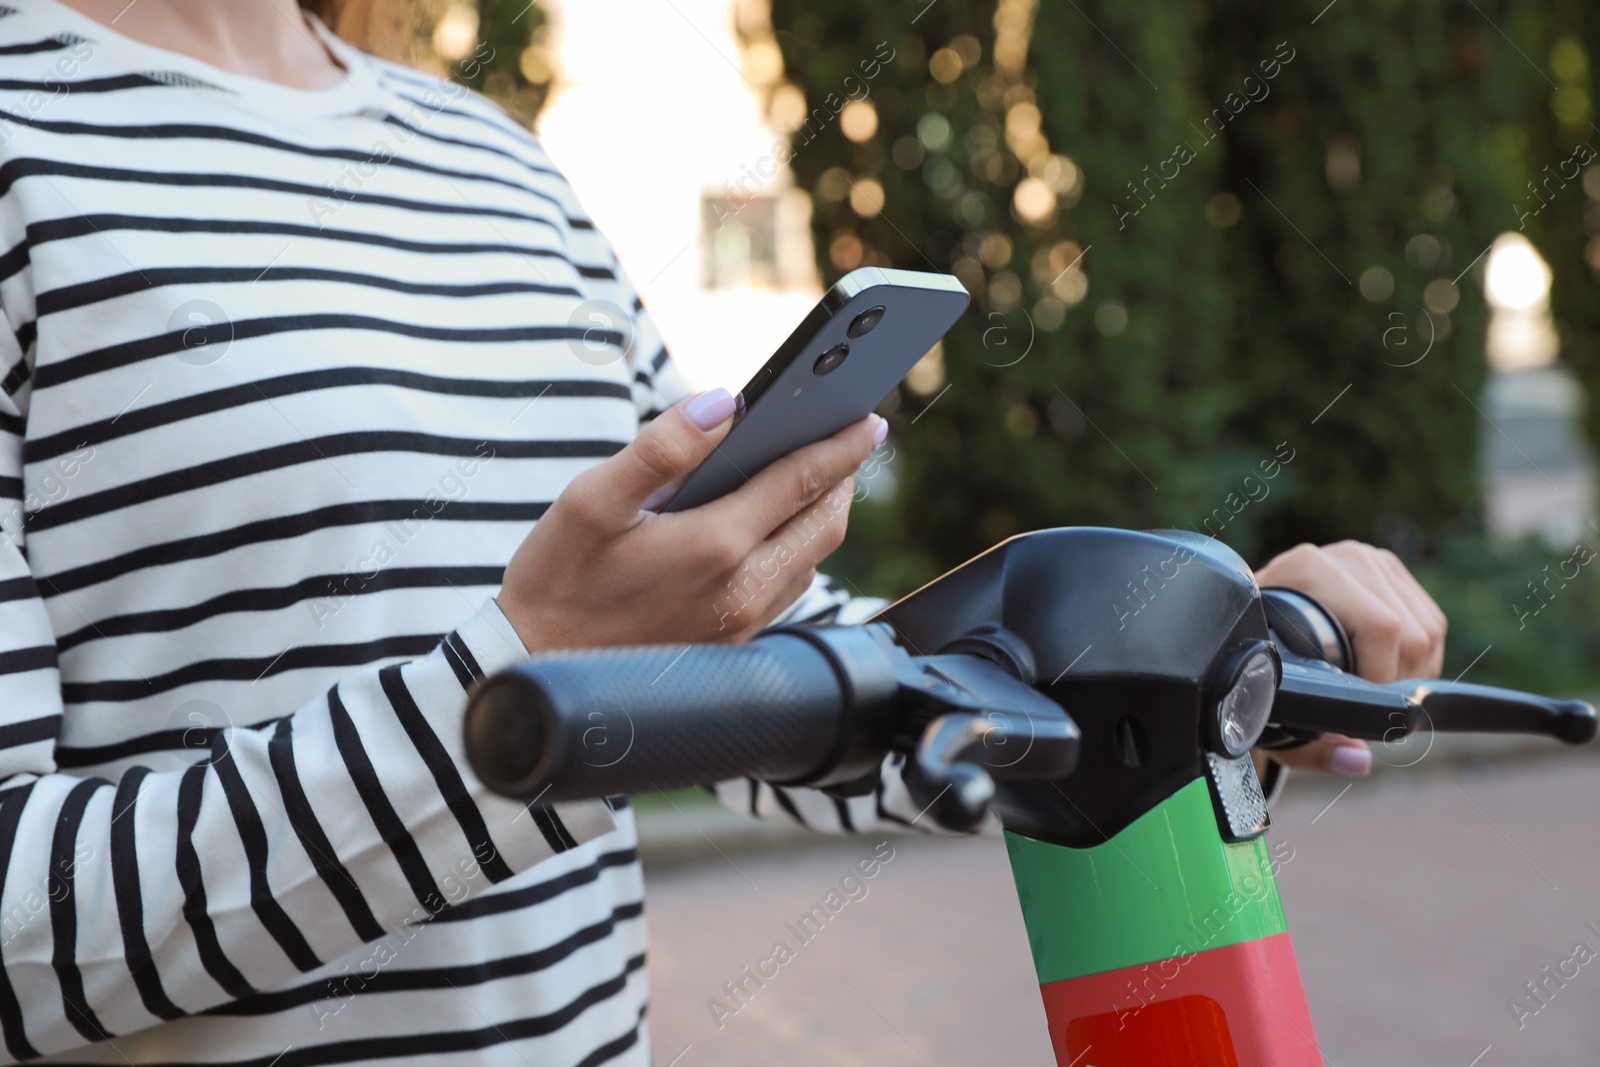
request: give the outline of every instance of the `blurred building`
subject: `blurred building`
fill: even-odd
[[[1593,527],[1596,499],[1594,458],[1580,428],[1585,399],[1582,387],[1558,359],[1559,347],[1549,308],[1551,272],[1530,243],[1519,235],[1508,233],[1497,239],[1490,252],[1484,277],[1486,297],[1492,309],[1487,349],[1491,373],[1479,404],[1485,418],[1479,432],[1487,527],[1492,537],[1505,538],[1539,535],[1556,547],[1600,540],[1600,531]]]

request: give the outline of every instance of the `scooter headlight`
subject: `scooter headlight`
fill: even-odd
[[[1266,641],[1257,641],[1230,657],[1217,690],[1221,695],[1214,707],[1212,747],[1221,754],[1234,759],[1244,756],[1258,740],[1268,723],[1281,673],[1280,663],[1275,647]]]

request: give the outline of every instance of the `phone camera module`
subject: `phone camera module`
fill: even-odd
[[[840,343],[828,349],[818,357],[814,364],[813,371],[816,376],[826,376],[838,368],[845,361],[849,354],[849,344]]]
[[[850,338],[859,338],[869,333],[877,326],[884,316],[886,309],[881,305],[870,308],[854,318],[849,327],[847,333]]]

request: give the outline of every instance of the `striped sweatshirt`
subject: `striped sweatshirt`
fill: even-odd
[[[217,1064],[478,1063],[557,1066],[648,1063],[642,881],[626,802],[528,807],[487,793],[462,761],[461,718],[469,685],[527,654],[493,598],[513,549],[575,474],[626,446],[644,421],[683,394],[659,338],[607,245],[535,138],[494,107],[447,83],[362,55],[314,25],[348,72],[334,89],[298,92],[131,41],[51,0],[16,0],[0,10],[0,798],[0,1032],[8,1061]],[[877,795],[844,801],[739,782],[717,787],[728,802],[840,830],[915,816],[894,775]],[[795,618],[865,610],[819,584],[790,613]]]

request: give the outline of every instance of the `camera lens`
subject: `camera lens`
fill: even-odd
[[[857,316],[850,325],[847,332],[850,338],[860,338],[873,330],[882,319],[885,313],[885,307],[880,305],[871,308]]]
[[[814,364],[813,371],[816,376],[825,376],[839,367],[849,355],[849,346],[843,342],[830,348],[820,355]]]

